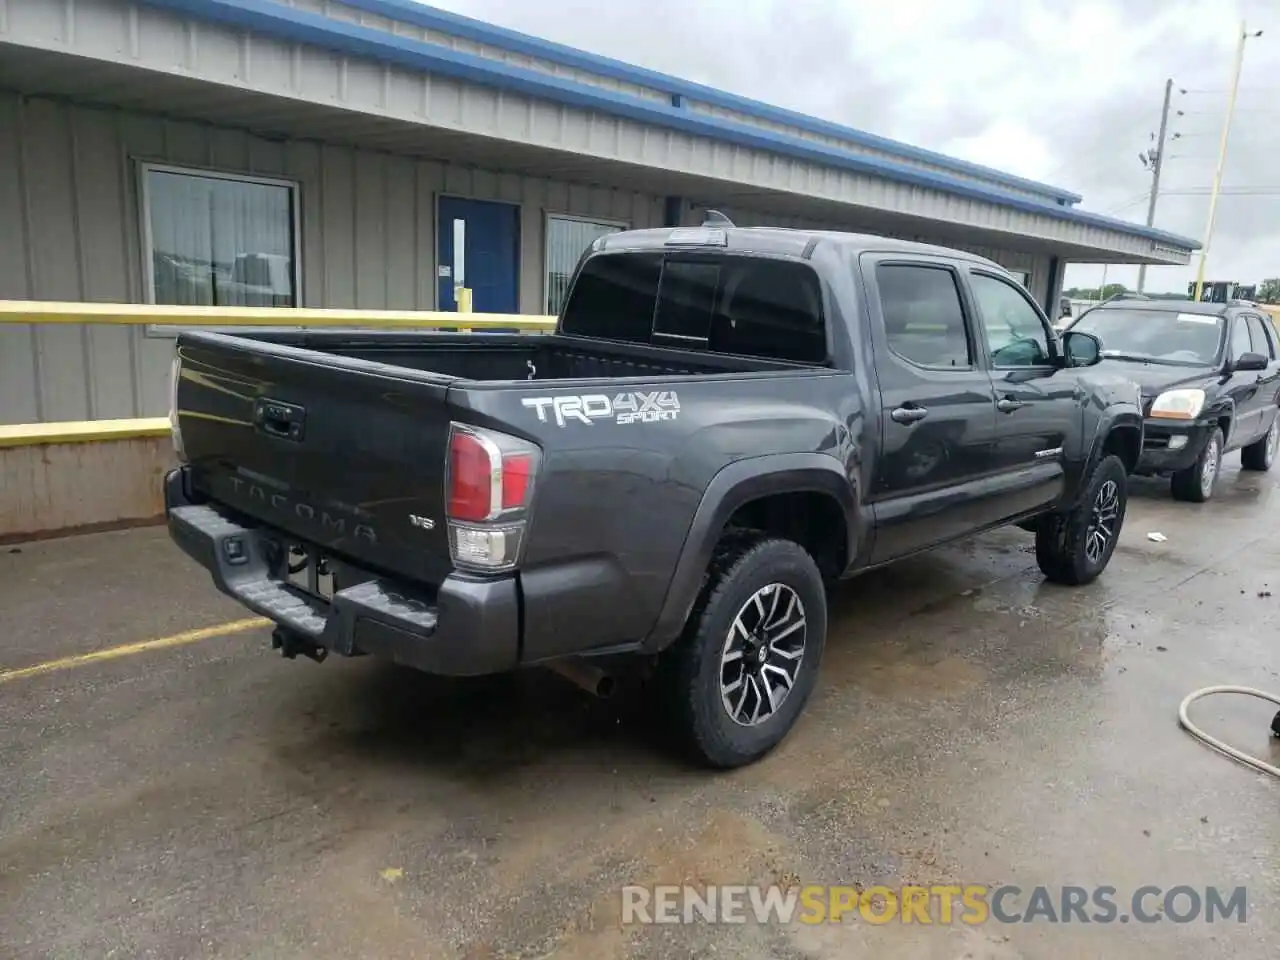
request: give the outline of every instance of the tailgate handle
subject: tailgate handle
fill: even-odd
[[[267,435],[297,442],[303,440],[305,429],[305,409],[300,406],[264,398],[256,402],[254,412],[254,422],[256,428]]]

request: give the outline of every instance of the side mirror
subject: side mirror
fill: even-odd
[[[1241,372],[1252,371],[1261,371],[1265,370],[1268,364],[1267,358],[1259,353],[1248,352],[1241,355],[1233,365],[1233,370]]]
[[[1065,362],[1066,367],[1082,367],[1091,366],[1101,361],[1102,343],[1095,335],[1081,331],[1068,330],[1061,335]]]

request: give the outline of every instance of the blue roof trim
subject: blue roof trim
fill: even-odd
[[[141,0],[144,4],[347,54],[390,62],[486,86],[512,90],[534,97],[685,132],[952,194],[1073,223],[1080,223],[1155,241],[1191,251],[1201,246],[1194,240],[1049,202],[1029,199],[888,160],[854,154],[735,122],[693,114],[680,108],[614,92],[488,59],[287,7],[270,0]]]
[[[408,0],[341,0],[349,7],[519,53],[546,59],[559,64],[744,113],[760,119],[786,124],[813,133],[840,138],[867,147],[880,150],[901,158],[930,163],[950,171],[982,177],[996,183],[1072,203],[1080,202],[1083,197],[1058,187],[1022,178],[1008,173],[823,120],[759,101],[564,45]]]
[[[811,133],[840,138],[859,145],[883,151],[897,157],[930,163],[948,171],[981,177],[995,183],[1071,203],[1081,202],[1082,197],[1070,191],[824,120],[693,82],[447,11],[410,0],[341,0],[345,5],[372,14],[407,23],[604,76],[748,114],[759,119],[786,124]]]

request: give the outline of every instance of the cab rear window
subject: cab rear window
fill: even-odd
[[[585,262],[572,287],[561,318],[565,334],[813,364],[826,363],[828,352],[820,283],[812,267],[802,262],[745,256],[644,253],[598,254]]]

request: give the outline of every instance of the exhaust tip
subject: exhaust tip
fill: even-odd
[[[547,668],[586,692],[604,700],[613,695],[616,685],[614,676],[598,667],[579,658],[568,658],[546,664]]]

